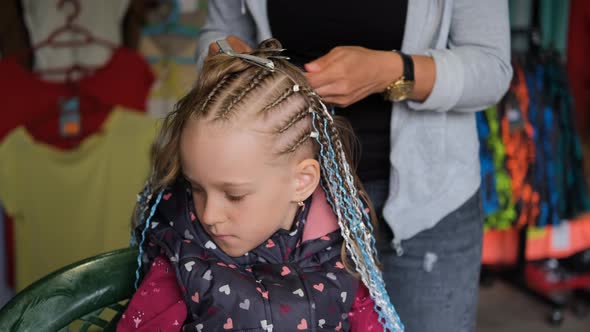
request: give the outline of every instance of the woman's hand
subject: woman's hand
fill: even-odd
[[[306,76],[311,86],[326,102],[339,107],[347,107],[371,94],[383,92],[390,83],[402,76],[403,70],[403,65],[400,55],[390,51],[380,51],[354,46],[343,46],[334,48],[327,54],[309,63],[305,64]]]
[[[335,47],[327,54],[305,65],[306,76],[311,86],[325,101],[338,107],[346,107],[362,99],[371,94],[383,92],[389,84],[403,76],[403,62],[400,55],[391,51],[380,51],[354,46]],[[414,101],[424,101],[430,94],[433,88],[436,77],[436,67],[434,61],[431,57],[422,55],[412,55],[414,66],[414,72],[415,84],[410,99]]]
[[[242,53],[251,52],[252,48],[246,43],[235,35],[231,35],[226,38],[226,39],[229,44],[233,49],[236,53]],[[218,54],[220,49],[216,42],[214,42],[209,45],[209,49],[208,56],[210,56]]]

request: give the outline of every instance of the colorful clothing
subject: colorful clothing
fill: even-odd
[[[140,51],[150,64],[156,78],[149,96],[147,104],[147,113],[157,118],[162,118],[174,109],[174,106],[178,100],[188,93],[196,81],[197,76],[196,63],[194,56],[196,45],[196,40],[192,40],[179,52],[174,56],[167,56],[164,51],[160,49],[154,39],[145,35],[141,40],[140,45]]]
[[[90,75],[72,83],[56,83],[44,81],[18,63],[16,58],[12,57],[3,58],[0,62],[0,97],[3,103],[2,121],[0,121],[0,141],[15,128],[24,125],[35,141],[46,143],[61,149],[71,149],[76,147],[87,137],[99,131],[114,107],[118,105],[134,111],[144,111],[146,107],[146,100],[153,81],[153,75],[149,66],[138,53],[131,49],[121,48],[115,51],[107,64]],[[76,101],[80,116],[80,133],[74,137],[63,137],[60,133],[60,118],[63,104],[69,101]]]

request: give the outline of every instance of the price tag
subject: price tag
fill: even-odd
[[[76,137],[80,135],[81,131],[81,119],[79,109],[79,101],[78,97],[72,97],[60,100],[60,132],[61,136],[65,138]]]
[[[552,227],[551,238],[551,243],[552,249],[560,251],[566,250],[571,247],[570,238],[570,228],[569,221],[564,220],[558,225]]]
[[[522,130],[524,127],[524,122],[523,115],[519,106],[518,101],[515,96],[509,94],[508,98],[506,116],[508,120],[509,126],[509,130],[512,132]]]

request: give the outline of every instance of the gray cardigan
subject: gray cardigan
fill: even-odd
[[[445,216],[460,206],[479,189],[480,184],[479,147],[474,113],[496,103],[507,90],[511,77],[508,2],[504,0],[409,0],[402,51],[411,54],[425,54],[433,57],[436,65],[436,78],[433,90],[425,102],[409,102],[395,103],[392,109],[390,162],[391,160],[390,193],[384,208],[384,216],[395,235],[394,244],[399,248],[401,241],[409,238],[421,231],[432,227]],[[210,0],[208,6],[208,18],[198,42],[198,64],[200,69],[211,42],[233,33],[254,47],[259,42],[272,36],[266,10],[266,0]]]

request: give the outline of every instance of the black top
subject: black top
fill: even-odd
[[[392,50],[401,48],[407,11],[407,0],[367,0],[362,2],[350,0],[289,0],[269,0],[267,4],[269,21],[273,37],[277,38],[287,50],[286,53],[296,65],[301,65],[324,55],[337,46],[360,46],[376,50]],[[358,174],[362,181],[389,179],[389,171],[391,102],[385,101],[380,94],[374,94],[344,109],[336,108],[336,113],[348,117],[361,143],[362,151],[358,170]]]

